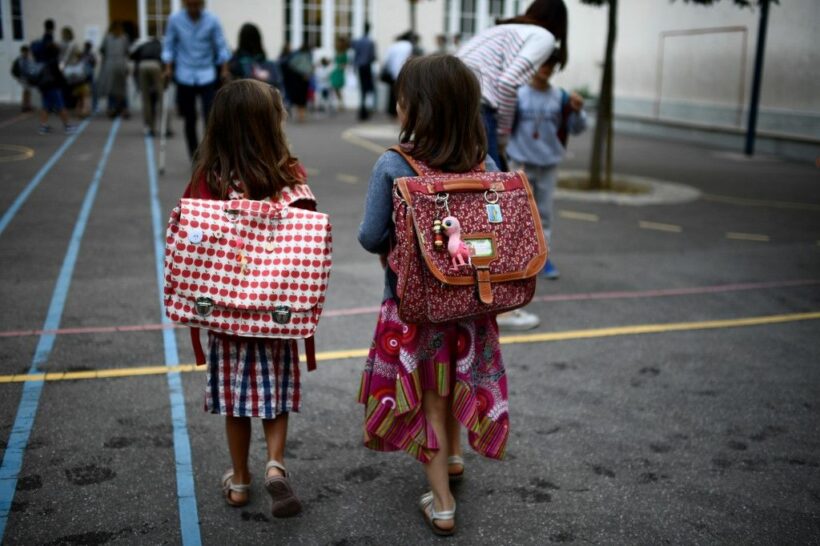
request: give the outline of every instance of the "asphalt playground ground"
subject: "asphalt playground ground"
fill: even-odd
[[[702,192],[699,199],[683,204],[639,206],[557,200],[553,256],[562,279],[540,282],[531,310],[543,319],[538,329],[503,339],[509,381],[512,432],[505,462],[486,461],[466,450],[466,480],[457,488],[457,544],[820,544],[820,168],[764,156],[751,160],[704,147],[617,135],[615,171],[686,184]],[[405,454],[372,453],[361,446],[362,407],[356,403],[359,376],[374,327],[383,278],[377,260],[359,248],[356,238],[370,168],[390,138],[357,138],[351,113],[287,126],[293,150],[308,168],[310,183],[334,225],[334,263],[325,315],[318,331],[319,371],[303,376],[303,411],[292,417],[286,461],[306,512],[290,520],[273,519],[261,483],[265,459],[260,426],[254,426],[252,503],[238,510],[225,505],[217,481],[229,464],[222,419],[203,412],[204,373],[195,369],[186,331],[163,325],[157,261],[167,216],[188,180],[189,168],[177,119],[164,176],[156,176],[156,143],[143,137],[139,121],[89,120],[76,136],[37,135],[35,119],[0,108],[0,439],[0,538],[3,544],[438,544],[424,525],[415,501],[426,489],[421,466]],[[589,153],[589,137],[572,140],[566,168],[583,169]]]

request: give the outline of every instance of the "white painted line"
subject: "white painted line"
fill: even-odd
[[[741,206],[760,207],[765,207],[814,211],[820,211],[820,204],[790,202],[771,200],[761,200],[710,194],[703,194],[702,197],[705,201],[717,202]]]
[[[386,152],[387,147],[358,136],[354,134],[349,130],[343,133],[341,138],[350,143],[379,154]]]
[[[346,183],[351,184],[355,184],[361,181],[358,176],[346,174],[337,174],[337,180]]]
[[[682,227],[678,225],[669,224],[663,223],[659,223],[647,221],[639,221],[639,227],[643,229],[655,230],[660,231],[676,233],[682,233]]]
[[[598,215],[587,213],[565,210],[559,210],[558,212],[560,217],[568,219],[591,222],[598,222],[599,220]]]
[[[770,240],[769,236],[764,234],[756,234],[736,232],[726,232],[726,239],[739,240],[753,241],[762,242],[769,242]]]
[[[314,168],[310,167],[306,167],[305,170],[307,175],[312,176],[314,176],[320,174],[320,173],[319,169]]]

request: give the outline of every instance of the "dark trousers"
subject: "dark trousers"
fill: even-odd
[[[215,93],[216,86],[214,82],[206,85],[190,86],[177,83],[177,104],[180,112],[184,119],[186,140],[190,158],[192,158],[198,146],[199,142],[196,125],[197,120],[196,103],[197,96],[200,97],[203,119],[203,125],[207,124],[207,121]]]
[[[498,126],[497,119],[497,111],[494,109],[482,104],[481,109],[481,115],[486,134],[488,147],[488,155],[494,160],[500,171],[508,171],[506,158],[502,157],[498,145],[497,130]]]
[[[369,93],[375,94],[375,88],[373,80],[373,75],[371,66],[368,63],[367,65],[359,66],[358,69],[360,92],[360,100],[359,119],[362,120],[369,118],[369,112],[366,105],[366,98]]]

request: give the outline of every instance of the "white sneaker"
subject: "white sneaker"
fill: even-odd
[[[516,332],[529,330],[539,326],[540,320],[538,316],[522,309],[519,309],[497,315],[497,323],[501,331],[511,331]]]

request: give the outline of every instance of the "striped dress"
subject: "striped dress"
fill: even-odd
[[[498,134],[511,134],[515,111],[518,88],[529,82],[538,69],[551,55],[557,42],[550,32],[539,26],[528,24],[505,24],[492,27],[475,36],[462,46],[456,54],[466,64],[477,72],[482,90],[482,101],[490,107],[497,110]]]

